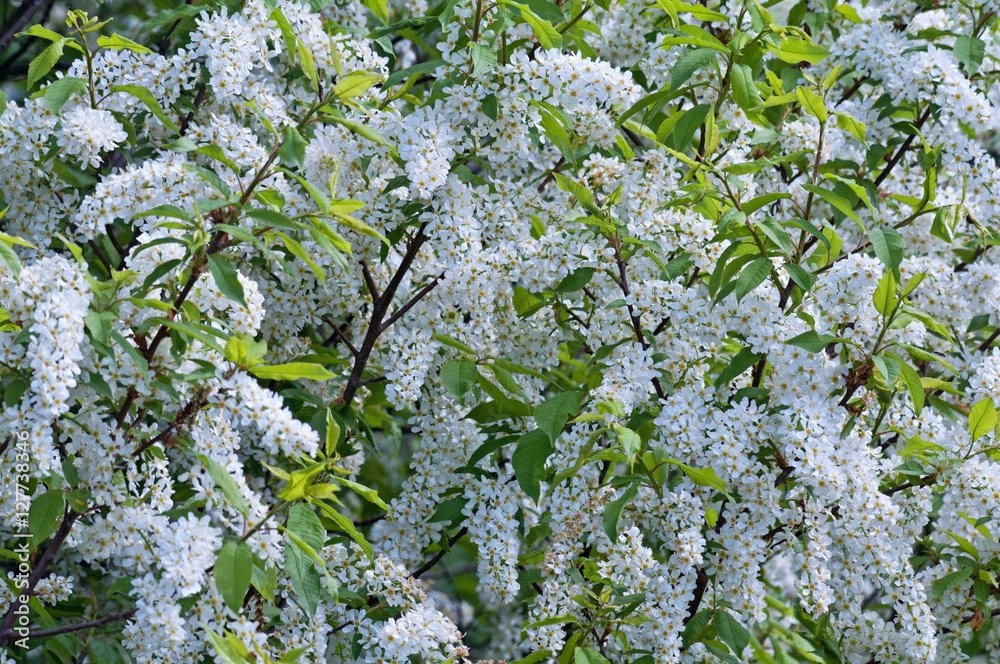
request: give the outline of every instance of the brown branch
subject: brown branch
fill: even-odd
[[[752,387],[756,388],[760,387],[762,380],[767,359],[765,354],[755,365],[752,377]]]
[[[358,350],[352,370],[342,394],[335,402],[350,404],[362,382],[362,375],[379,336],[384,330],[382,322],[398,288],[427,237],[424,233],[426,222],[418,228],[414,236],[407,244],[407,249],[395,273],[383,292],[374,299],[370,320],[366,334],[361,346]]]
[[[688,615],[685,624],[689,621],[696,615],[705,592],[708,586],[709,578],[706,572],[700,566],[697,570],[696,583],[694,591],[694,596],[690,602],[688,608]]]
[[[71,531],[74,523],[80,514],[70,509],[64,515],[63,519],[45,551],[37,562],[27,584],[13,600],[0,628],[0,644],[10,640],[14,635],[12,628],[18,611],[22,605],[20,597],[29,597],[34,593],[34,589],[46,573],[56,554],[63,544]]]
[[[998,327],[981,345],[977,347],[977,352],[983,352],[987,350],[997,338],[1000,334],[1000,327]]]
[[[137,457],[156,444],[167,438],[176,429],[183,426],[191,416],[203,406],[206,402],[204,394],[199,393],[184,406],[162,432],[147,441],[132,453],[132,457]]]
[[[552,180],[557,172],[559,172],[562,167],[565,163],[565,158],[563,155],[556,164],[548,173],[541,183],[537,188],[538,192],[542,192],[545,188]]]
[[[178,26],[182,19],[176,19],[169,29],[161,39],[156,47],[161,56],[165,55],[169,49],[171,36]],[[192,4],[192,0],[186,0],[185,4]]]
[[[464,527],[452,537],[448,544],[448,549],[443,548],[419,568],[410,575],[414,578],[417,579],[435,566],[446,554],[450,548],[454,546],[468,531],[468,527]]]
[[[620,247],[621,247],[620,240],[616,235],[612,244],[614,248],[616,257],[616,261],[620,277],[617,282],[623,294],[627,299],[630,295],[626,270],[627,266],[622,257]],[[637,340],[644,351],[648,349],[647,343],[642,331],[641,320],[635,313],[633,305],[626,304],[627,311]],[[665,399],[665,393],[657,377],[653,377],[652,383],[659,399]]]
[[[380,298],[379,290],[375,282],[366,261],[362,261],[362,270],[365,282],[374,301],[378,301]]]
[[[324,316],[324,321],[331,326],[334,331],[334,333],[346,346],[353,356],[357,357],[358,351],[351,342],[343,330],[326,316]],[[324,346],[329,345],[330,341],[332,341],[332,337],[325,342],[324,341]]]
[[[33,17],[41,10],[45,7],[54,3],[54,0],[34,0],[34,2],[25,3],[20,8],[19,14],[10,27],[3,35],[0,35],[0,52],[3,52],[15,37],[27,27]]]
[[[404,315],[424,297],[433,290],[446,273],[442,272],[416,294],[406,303],[385,321],[382,326],[380,332],[383,332]]]
[[[109,276],[113,276],[114,270],[109,261],[104,255],[95,241],[92,239],[88,240],[88,244],[95,253],[97,257],[108,273]]]
[[[907,137],[903,144],[896,150],[891,159],[875,181],[874,184],[877,189],[890,173],[902,157],[902,156],[909,148],[913,142],[916,132]],[[926,110],[917,123],[916,128],[920,129],[929,117],[931,113],[931,105],[928,105]]]
[[[120,620],[126,620],[132,617],[136,612],[134,608],[123,612],[114,614],[110,614],[101,618],[86,622],[42,630],[33,631],[28,634],[28,638],[39,638],[80,631],[104,625],[108,623]]]
[[[846,91],[837,102],[838,104],[842,103],[848,99],[856,93],[865,82],[869,80],[869,76],[864,76],[858,79],[857,79],[853,86]]]

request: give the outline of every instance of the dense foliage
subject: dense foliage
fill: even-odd
[[[455,662],[487,658],[568,664],[698,662],[943,663],[1000,658],[1000,422],[1000,265],[997,261],[1000,171],[991,148],[999,121],[997,3],[895,0],[879,3],[641,0],[390,0],[160,0],[94,16],[27,0],[5,10],[0,52],[5,94],[0,96],[0,395],[0,534],[7,585],[0,588],[0,662],[121,663]]]

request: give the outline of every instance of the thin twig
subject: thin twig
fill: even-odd
[[[108,623],[120,620],[126,620],[132,617],[136,612],[134,608],[123,612],[114,614],[110,614],[101,618],[86,622],[42,630],[33,631],[29,633],[28,638],[39,638],[80,631],[104,625]]]
[[[468,531],[468,527],[464,527],[452,537],[448,544],[448,549],[443,548],[423,565],[411,574],[413,578],[417,579],[435,566],[446,554]]]

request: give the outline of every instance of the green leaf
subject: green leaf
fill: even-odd
[[[479,78],[493,71],[496,65],[497,61],[496,53],[492,48],[478,44],[470,44],[470,53],[473,66],[471,74],[472,78]]]
[[[434,60],[420,63],[406,69],[395,72],[389,75],[384,84],[385,89],[391,87],[409,78],[420,74],[432,72],[446,64],[444,60]]]
[[[16,34],[17,37],[26,36],[33,36],[42,38],[53,42],[57,42],[63,40],[63,36],[38,24],[32,25],[22,32]]]
[[[45,540],[56,531],[65,511],[65,499],[62,490],[56,489],[41,494],[32,498],[28,516],[28,524],[29,530],[32,535],[36,546]],[[40,489],[44,485],[39,485]]]
[[[915,435],[909,439],[904,447],[899,453],[902,458],[908,458],[928,450],[937,451],[945,451],[945,448],[941,446],[923,439],[919,436]]]
[[[246,307],[248,306],[246,301],[243,287],[238,278],[236,269],[225,259],[216,254],[208,255],[208,266],[219,290],[228,298]]]
[[[698,636],[705,631],[711,621],[712,613],[710,609],[704,609],[696,614],[687,621],[682,636],[682,644],[685,649],[689,647],[692,643],[696,641]]]
[[[331,121],[341,124],[360,136],[381,145],[392,147],[386,138],[377,131],[366,125],[356,121],[332,116],[325,116],[325,119]]]
[[[591,648],[581,647],[576,647],[574,651],[574,664],[610,664],[608,660],[597,651]]]
[[[994,430],[998,419],[996,410],[993,401],[992,397],[987,397],[976,403],[972,408],[969,415],[969,431],[973,441],[974,441]]]
[[[205,466],[210,476],[215,483],[217,488],[222,492],[225,497],[239,512],[245,516],[249,516],[249,510],[246,501],[235,480],[226,468],[212,458],[205,455],[196,455]]]
[[[522,17],[532,28],[535,38],[540,46],[545,49],[562,48],[563,44],[562,35],[554,28],[550,22],[542,19],[533,13],[527,4],[520,4],[506,0],[505,4],[517,7],[521,10]]]
[[[742,211],[745,215],[750,215],[760,209],[776,200],[792,198],[790,194],[783,192],[779,193],[772,193],[763,195],[752,199],[743,204]]]
[[[313,510],[306,504],[299,503],[290,508],[287,520],[286,528],[301,539],[312,548],[317,551],[323,548],[326,537],[326,532],[320,520]]]
[[[249,345],[245,340],[235,336],[231,336],[227,341],[224,350],[224,356],[226,360],[235,364],[242,365],[246,364],[249,357]]]
[[[361,0],[363,5],[371,11],[381,23],[385,24],[388,20],[388,15],[387,0]]]
[[[940,599],[946,591],[959,585],[971,576],[975,570],[971,568],[966,567],[959,570],[934,581],[931,588],[933,599]]]
[[[297,380],[328,380],[336,376],[320,365],[311,363],[294,362],[277,365],[259,365],[251,367],[247,370],[259,378],[266,380],[290,381]]]
[[[518,440],[517,446],[512,456],[511,461],[517,481],[522,490],[537,503],[540,497],[540,483],[545,477],[545,463],[549,456],[554,452],[554,448],[548,436],[539,429],[535,429],[522,435]]]
[[[173,22],[196,16],[205,10],[200,7],[189,5],[183,5],[175,9],[162,11],[149,20],[144,23],[138,31],[138,34],[142,34]]]
[[[904,382],[909,392],[911,400],[913,404],[915,414],[919,417],[922,411],[925,400],[925,395],[920,376],[914,368],[904,361],[900,360],[900,372]]]
[[[870,211],[873,217],[878,217],[877,211],[878,201],[877,195],[874,204],[869,196],[869,191],[866,187],[851,179],[846,178],[833,173],[823,173],[824,177],[840,183],[849,188]],[[871,185],[873,193],[874,191],[874,184],[865,180],[865,184]]]
[[[782,40],[777,48],[779,58],[784,61],[795,64],[802,62],[807,62],[811,64],[817,64],[828,56],[830,52],[824,47],[807,40],[796,37],[786,36]]]
[[[74,511],[80,514],[85,514],[88,509],[92,495],[91,491],[87,489],[74,489],[65,493],[65,498],[69,507]]]
[[[250,581],[264,599],[270,602],[274,602],[274,594],[278,587],[278,572],[272,567],[268,567],[255,558],[253,567],[250,571]]]
[[[305,151],[307,143],[299,131],[294,126],[286,126],[283,131],[283,140],[279,149],[279,156],[283,162],[291,166],[296,166],[300,169],[304,168]]]
[[[476,353],[474,349],[467,345],[453,338],[442,334],[436,333],[432,335],[434,339],[443,344],[463,351],[471,355],[475,355]]]
[[[828,118],[826,107],[823,99],[813,92],[801,86],[795,89],[795,93],[804,111],[818,119],[820,123],[825,123]]]
[[[58,114],[65,103],[73,94],[84,93],[87,89],[87,83],[80,78],[65,76],[52,83],[45,88],[44,97],[47,108],[54,113]]]
[[[670,91],[673,92],[682,86],[697,70],[714,61],[718,54],[716,50],[709,48],[699,48],[684,53],[676,62],[671,70]]]
[[[148,89],[144,87],[136,85],[116,85],[111,88],[109,92],[125,92],[131,94],[139,99],[164,125],[176,133],[179,132],[174,122],[165,115],[162,108]]]
[[[948,205],[937,208],[931,229],[931,235],[935,236],[949,244],[953,244],[955,231],[959,222],[965,215],[965,210],[963,205]]]
[[[368,71],[355,71],[340,79],[334,88],[334,92],[340,99],[352,98],[360,96],[368,90],[375,84],[382,80],[382,76]]]
[[[863,145],[867,147],[866,134],[866,129],[865,124],[858,120],[852,114],[842,111],[836,112],[837,124],[839,128],[847,131]]]
[[[754,260],[742,270],[736,282],[735,293],[738,300],[740,300],[750,292],[766,280],[773,267],[770,259],[761,257]]]
[[[729,646],[735,655],[739,658],[750,641],[750,632],[729,613],[722,609],[718,609],[713,620],[713,624],[720,639]]]
[[[888,268],[892,270],[895,277],[899,280],[899,267],[902,260],[905,247],[905,243],[901,235],[894,229],[890,227],[874,229],[869,235],[875,254]]]
[[[554,291],[557,293],[569,293],[579,291],[591,280],[596,271],[596,268],[580,268],[564,278],[555,286]]]
[[[974,582],[973,587],[974,594],[977,600],[981,604],[985,604],[989,597],[990,593],[989,587],[986,582],[980,579],[976,579]]]
[[[559,7],[548,0],[526,0],[525,4],[529,7],[533,14],[546,21],[553,23],[558,23],[564,21],[565,17],[562,11]]]
[[[675,460],[667,460],[667,462],[676,465],[684,472],[687,477],[697,485],[711,487],[716,489],[724,493],[727,492],[727,485],[716,473],[713,469],[709,468],[703,469],[697,469]]]
[[[602,519],[604,529],[606,534],[612,542],[617,542],[618,528],[621,514],[626,504],[630,502],[637,495],[638,491],[637,487],[633,484],[618,498],[608,503],[605,509]]]
[[[831,191],[815,185],[809,184],[803,184],[803,189],[821,197],[842,213],[853,220],[863,230],[865,230],[857,214],[854,212],[853,207],[848,200]]]
[[[731,88],[733,99],[742,110],[750,115],[754,109],[762,105],[762,100],[754,82],[754,78],[752,72],[748,66],[743,64],[734,64],[730,73]]]
[[[142,54],[148,54],[154,52],[148,48],[129,39],[117,34],[107,36],[99,36],[97,40],[97,45],[101,48],[109,48],[115,50],[121,50],[125,49]]]
[[[236,613],[243,607],[243,601],[250,584],[253,565],[253,555],[248,545],[244,542],[237,543],[230,540],[218,552],[213,570],[214,580],[227,606]]]
[[[329,506],[322,502],[318,503],[325,516],[335,523],[337,528],[347,533],[362,550],[369,559],[374,558],[374,552],[372,546],[354,526],[352,521]]]
[[[27,75],[26,89],[29,90],[40,80],[47,74],[63,55],[64,45],[71,40],[63,38],[54,42],[44,49],[29,65]]]
[[[367,236],[376,238],[384,243],[388,246],[390,244],[387,238],[360,220],[352,216],[345,214],[333,213],[339,223],[357,232]]]
[[[822,335],[814,331],[809,331],[789,339],[786,343],[796,346],[813,353],[823,351],[829,344],[838,341],[837,337],[830,335]]]
[[[732,359],[725,369],[719,375],[714,382],[715,388],[720,388],[741,374],[747,369],[757,363],[757,361],[763,358],[765,354],[753,352],[750,347],[743,347]]]
[[[322,593],[321,579],[309,551],[316,542],[321,550],[325,534],[325,530],[316,515],[307,505],[300,503],[293,506],[290,511],[286,528],[285,555],[284,569],[290,580],[300,606],[310,620],[315,615]]]
[[[496,121],[498,116],[498,103],[495,94],[490,93],[484,97],[481,102],[481,107],[484,114],[485,115],[492,120]]]
[[[628,456],[630,463],[641,447],[642,442],[640,436],[632,430],[626,427],[619,425],[614,425],[614,430],[618,439]]]
[[[197,147],[194,151],[200,154],[203,154],[223,164],[236,173],[240,173],[240,168],[231,160],[227,157],[221,147],[216,142],[208,145]]]
[[[683,113],[674,126],[673,132],[675,149],[683,151],[691,140],[696,130],[701,126],[712,107],[705,104],[698,104]]]
[[[984,569],[980,569],[978,573],[979,578],[993,587],[999,587],[997,579],[995,575],[991,571]]]
[[[389,507],[378,495],[376,489],[365,486],[357,482],[344,478],[335,475],[332,479],[336,482],[350,489],[362,497],[369,502],[379,507],[384,510],[388,511]]]
[[[982,64],[985,53],[985,42],[981,39],[965,35],[961,35],[956,38],[953,50],[956,60],[965,66],[967,72],[970,76],[975,75]]]
[[[107,346],[109,340],[109,336],[114,322],[117,320],[117,316],[112,311],[97,312],[89,310],[85,317],[85,324],[93,339]]]
[[[791,256],[791,236],[781,225],[776,219],[768,217],[757,222],[757,227],[773,242],[779,247],[786,256]]]
[[[603,214],[597,205],[592,193],[585,187],[574,180],[560,173],[553,173],[554,177],[559,188],[571,194],[591,213],[601,217]]]
[[[891,272],[886,272],[878,283],[877,287],[873,294],[873,303],[877,311],[883,316],[889,316],[895,308],[898,301],[895,292],[896,286],[896,282]]]
[[[581,393],[573,391],[568,391],[550,398],[535,408],[534,419],[540,430],[549,436],[549,440],[554,443],[570,418],[576,415],[580,407]]]
[[[11,270],[15,276],[19,276],[21,269],[20,262],[16,252],[5,242],[0,242],[0,256]]]
[[[245,664],[247,660],[234,645],[227,639],[222,638],[211,629],[206,627],[206,632],[210,639],[216,652],[225,664]]]
[[[328,408],[326,414],[326,424],[325,449],[327,456],[333,456],[336,450],[336,447],[340,439],[341,432],[341,427],[335,418],[331,410]]]
[[[896,380],[899,375],[901,368],[900,361],[891,355],[881,356],[883,355],[876,355],[871,359],[885,381],[890,390],[894,389]]]
[[[447,391],[460,400],[475,384],[479,375],[476,363],[468,360],[456,360],[445,363],[441,368],[440,373],[442,381]]]
[[[286,484],[279,493],[280,498],[291,501],[300,500],[310,493],[310,488],[314,485],[316,480],[319,476],[326,468],[329,462],[325,461],[313,464],[293,471],[288,475]],[[278,475],[277,469],[271,468],[271,471]]]
[[[313,57],[304,41],[297,40],[296,45],[297,53],[300,66],[307,79],[311,82],[313,90],[318,90],[319,84],[318,75]]]

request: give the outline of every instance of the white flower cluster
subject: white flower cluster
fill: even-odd
[[[61,129],[58,134],[57,145],[73,158],[94,167],[100,165],[102,153],[107,153],[126,140],[127,135],[122,126],[109,111],[78,106],[71,111],[61,116]]]
[[[27,428],[32,456],[39,472],[47,472],[59,467],[60,463],[51,428],[54,421],[70,409],[70,392],[77,384],[83,358],[84,324],[91,298],[90,290],[77,266],[60,256],[48,256],[23,269],[15,281],[7,271],[0,285],[0,303],[10,318],[29,332],[27,345],[15,344],[12,338],[4,338],[4,353],[9,363],[30,374],[31,380],[24,398],[4,410],[1,427],[12,436]]]
[[[218,381],[219,392],[214,398],[230,416],[234,427],[256,436],[264,458],[272,460],[279,452],[291,456],[303,454],[312,457],[319,448],[319,438],[312,428],[296,419],[282,403],[281,398],[261,386],[249,374],[238,372],[230,378]]]

